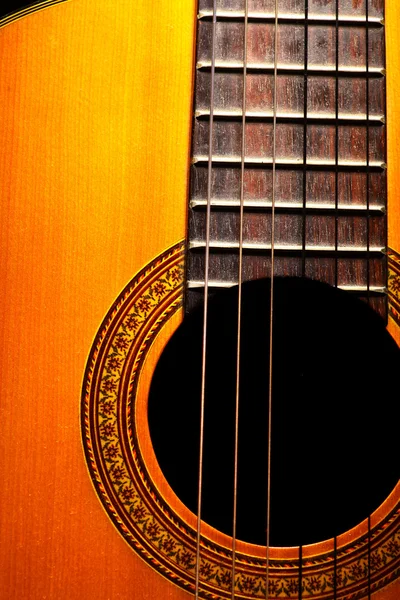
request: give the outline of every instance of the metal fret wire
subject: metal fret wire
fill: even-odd
[[[241,336],[242,291],[243,249],[243,231],[244,209],[244,185],[245,163],[246,139],[245,131],[246,121],[246,98],[247,88],[246,84],[247,68],[248,20],[248,0],[245,0],[244,31],[243,73],[242,119],[241,167],[240,192],[240,213],[239,236],[239,254],[238,277],[238,305],[237,338],[236,373],[235,408],[234,476],[233,507],[232,546],[231,599],[235,599],[236,546],[237,518],[238,465],[239,433],[239,414],[240,392],[240,358]]]
[[[206,361],[207,339],[208,303],[209,267],[210,243],[211,198],[212,188],[213,131],[214,95],[215,63],[216,34],[217,14],[217,0],[213,0],[212,54],[211,75],[210,110],[209,145],[208,168],[207,197],[206,234],[204,294],[203,327],[202,352],[202,364],[200,410],[200,435],[198,475],[197,519],[196,554],[195,581],[195,599],[199,600],[200,582],[200,558],[201,524],[202,492],[203,476],[204,427],[205,390],[206,384]]]
[[[268,454],[267,477],[267,509],[266,532],[266,600],[269,598],[269,571],[270,549],[271,494],[271,458],[272,416],[272,394],[273,348],[273,325],[274,303],[275,238],[275,217],[276,183],[276,141],[277,119],[277,87],[278,65],[278,0],[275,0],[275,16],[274,39],[274,78],[273,101],[273,141],[272,164],[272,196],[271,219],[271,277],[270,300],[270,328],[269,351],[269,369],[268,404]]]

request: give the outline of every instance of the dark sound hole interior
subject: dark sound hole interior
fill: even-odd
[[[382,503],[396,484],[398,477],[398,428],[397,376],[399,372],[399,350],[386,331],[384,322],[364,303],[344,292],[313,281],[286,278],[275,280],[274,320],[271,479],[271,518],[270,543],[276,546],[289,546],[320,541],[341,533],[358,524]],[[170,340],[156,368],[149,397],[149,425],[156,456],[167,480],[178,496],[193,512],[197,512],[198,460],[203,310],[199,309],[188,317]],[[240,387],[238,502],[237,535],[240,540],[265,545],[266,537],[268,438],[268,419],[270,284],[267,279],[243,284],[243,300]],[[228,535],[232,533],[234,420],[237,323],[237,287],[216,295],[209,305],[202,516],[205,521]]]

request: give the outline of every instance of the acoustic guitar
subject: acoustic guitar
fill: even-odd
[[[399,599],[400,489],[398,482],[398,375],[400,334],[400,217],[398,195],[398,144],[399,18],[394,0],[198,0],[140,1],[45,0],[25,6],[8,3],[0,22],[1,318],[1,599],[27,599],[282,598],[306,600]]]

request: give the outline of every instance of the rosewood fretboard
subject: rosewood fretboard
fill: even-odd
[[[385,101],[383,0],[325,0],[279,0],[276,106],[275,275],[306,276],[348,290],[369,302],[382,316],[386,316],[386,170]],[[206,209],[211,202],[209,291],[238,282],[242,143],[243,128],[245,132],[244,207],[243,230],[243,281],[271,275],[272,158],[274,107],[274,0],[249,0],[247,54],[244,48],[245,19],[244,0],[218,0],[216,34],[213,40],[212,0],[200,0],[197,45],[197,65],[189,221],[188,282],[187,308],[191,307],[204,288]],[[213,126],[211,198],[207,193],[211,101],[213,105]],[[244,66],[246,54],[246,117],[244,127],[242,118]],[[215,73],[214,98],[210,98],[213,43],[215,47]]]

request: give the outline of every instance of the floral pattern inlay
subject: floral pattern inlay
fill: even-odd
[[[388,287],[389,309],[389,313],[396,323],[400,326],[400,254],[391,249],[388,249]]]
[[[160,328],[182,304],[184,267],[183,262],[184,246],[179,244],[155,260],[136,276],[113,305],[99,330],[88,362],[83,393],[82,426],[86,458],[96,490],[111,519],[129,544],[150,564],[181,587],[193,592],[196,563],[195,532],[168,507],[153,485],[135,438],[135,423],[130,423],[135,411],[136,385],[147,352]],[[354,599],[365,597],[369,579],[373,592],[393,580],[399,573],[400,554],[399,509],[388,515],[372,532],[372,542],[369,556],[366,536],[339,550],[335,566],[332,552],[302,561],[302,598],[331,598],[335,586],[338,598]],[[231,549],[221,547],[209,540],[203,540],[199,570],[203,598],[231,598]],[[239,598],[266,598],[265,561],[255,556],[238,554],[235,571],[235,596]],[[299,561],[283,559],[270,561],[269,598],[299,598]]]

